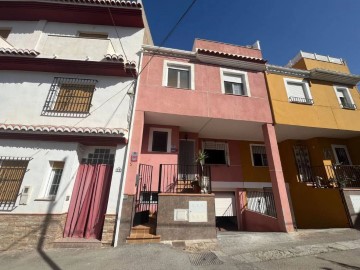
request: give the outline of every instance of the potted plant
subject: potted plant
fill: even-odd
[[[198,154],[196,158],[196,162],[200,162],[199,163],[201,167],[200,180],[201,193],[208,193],[207,189],[208,187],[209,177],[203,175],[204,169],[205,160],[208,156],[207,155],[203,150],[199,150]]]

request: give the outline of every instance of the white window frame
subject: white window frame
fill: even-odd
[[[357,108],[355,103],[350,92],[348,87],[339,85],[334,85],[333,88],[335,92],[335,95],[338,101],[341,108],[347,109],[351,109],[355,110]],[[342,89],[345,90],[350,100],[347,102],[351,102],[349,103],[352,104],[356,107],[352,108],[344,107],[341,102],[340,98],[338,94],[338,89]]]
[[[202,150],[203,152],[207,150],[205,149],[214,150],[218,150],[217,148],[213,149],[208,147],[207,149],[206,147],[206,143],[210,143],[219,144],[223,145],[225,157],[225,164],[209,164],[205,162],[205,165],[211,165],[209,166],[216,165],[225,165],[230,166],[230,156],[229,147],[227,142],[218,141],[214,141],[206,140],[202,142]]]
[[[351,165],[353,164],[350,157],[348,150],[346,145],[342,145],[332,144],[331,146],[333,151],[334,157],[337,164],[339,164],[339,162],[336,152],[335,148],[343,148],[345,151],[350,164]]]
[[[289,78],[284,78],[284,82],[287,95],[289,103],[305,104],[308,105],[313,105],[314,103],[309,84],[306,80],[302,80]],[[291,95],[289,94],[288,85],[289,81],[291,83],[297,84],[301,84],[303,86],[304,94],[307,100],[308,99],[313,101],[311,102],[300,102],[290,101],[290,99]]]
[[[160,153],[165,153],[165,152],[155,151],[152,150],[153,139],[153,135],[154,131],[166,132],[168,133],[167,148],[167,153],[170,153],[171,151],[171,143],[172,139],[171,137],[172,133],[172,129],[165,128],[161,128],[151,127],[149,130],[149,139],[148,150],[149,152]]]
[[[61,176],[59,183],[59,187],[63,176],[63,174],[65,166],[65,162],[61,160],[62,161],[58,161],[52,160],[53,161],[49,161],[50,165],[50,169],[47,175],[46,181],[46,185],[44,190],[43,197],[44,199],[55,200],[56,197],[58,193],[59,189],[58,190],[56,195],[50,195],[50,190],[53,183],[54,178],[53,180],[54,175],[53,168],[54,162],[63,162],[64,164],[63,170]]]
[[[176,89],[193,90],[195,89],[195,85],[194,78],[195,78],[194,71],[194,64],[183,62],[178,62],[174,61],[164,60],[163,71],[163,75],[162,86]],[[168,69],[170,68],[182,70],[188,70],[189,72],[189,88],[184,88],[168,86]]]
[[[265,152],[267,157],[266,147],[265,144],[251,144],[249,145],[250,147],[250,151],[251,155],[252,165],[254,167],[267,167],[270,165],[255,166],[254,161],[253,153],[252,149],[253,151],[252,147],[255,146],[261,146],[265,148]],[[267,158],[267,163],[268,161],[268,156]]]
[[[251,97],[251,93],[249,85],[248,74],[247,72],[243,71],[236,70],[230,69],[220,68],[221,86],[221,90],[223,94],[229,95],[244,96]],[[236,77],[241,77],[244,83],[243,82],[245,94],[243,95],[233,94],[235,93],[230,94],[225,92],[225,78],[224,74],[230,76],[232,75]]]

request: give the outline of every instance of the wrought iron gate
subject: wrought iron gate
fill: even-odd
[[[153,213],[157,211],[158,196],[158,192],[152,190],[152,176],[153,166],[149,165],[141,164],[139,166],[139,170],[136,181],[136,196],[134,202],[134,208],[135,212],[133,222],[133,226],[149,222],[149,217],[150,213]]]

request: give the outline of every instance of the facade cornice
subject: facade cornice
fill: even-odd
[[[45,20],[53,22],[89,24],[131,27],[144,28],[144,24],[141,4],[139,3],[127,1],[93,0],[58,0],[38,1],[34,0],[20,1],[5,0],[0,2],[0,19],[3,20],[28,21],[34,21]]]
[[[310,71],[292,68],[278,66],[274,65],[266,64],[266,70],[268,73],[272,73],[276,74],[292,76],[304,78],[309,78],[310,76]]]
[[[111,58],[107,59],[105,55],[104,61],[89,61],[79,60],[57,59],[34,57],[26,57],[15,55],[0,55],[0,70],[10,70],[33,71],[45,72],[66,73],[110,76],[133,77],[137,77],[136,63],[132,62],[124,63],[118,56],[115,60]]]
[[[156,46],[147,45],[143,45],[142,48],[143,52],[146,53],[160,55],[175,57],[179,57],[189,59],[193,59],[197,58],[194,56],[196,56],[195,52],[182,50],[168,48]]]

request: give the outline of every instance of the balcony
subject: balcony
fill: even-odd
[[[210,166],[204,165],[202,169],[200,165],[191,165],[169,164],[160,164],[159,186],[158,193],[211,193],[211,173]]]
[[[360,188],[360,165],[326,165],[324,166],[312,166],[314,167],[307,166],[299,167],[298,169],[300,181],[305,183],[309,183],[315,187],[322,188]]]
[[[106,54],[115,54],[114,47],[109,39],[98,39],[77,37],[63,36],[53,35],[49,35],[46,40],[40,52],[40,57],[62,59],[80,60],[99,61],[103,60]]]

